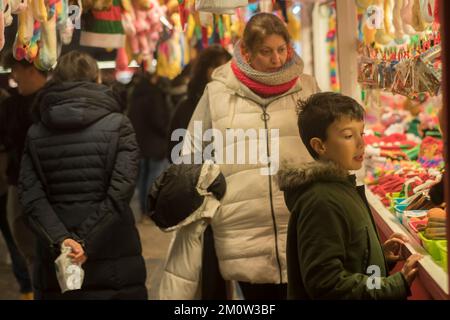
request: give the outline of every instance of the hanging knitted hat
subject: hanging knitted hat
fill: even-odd
[[[87,11],[92,9],[95,10],[103,11],[104,10],[109,10],[113,4],[113,0],[100,0],[102,1],[94,0],[82,0],[82,5],[85,11],[86,10]]]
[[[83,16],[84,18],[82,25],[82,30],[80,38],[80,45],[92,47],[109,48],[120,48],[124,47],[125,37],[121,19],[121,5],[120,0],[113,0],[111,8],[108,10],[100,11],[96,10],[92,10]]]

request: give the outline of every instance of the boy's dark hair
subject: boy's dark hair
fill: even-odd
[[[338,93],[330,92],[323,92],[311,95],[307,100],[298,100],[297,104],[298,112],[298,126],[300,135],[303,142],[307,149],[314,159],[318,159],[318,155],[310,144],[311,139],[316,137],[320,139],[325,142],[327,138],[327,129],[333,122],[347,116],[352,120],[363,121],[365,112],[363,108],[357,101],[350,97]]]

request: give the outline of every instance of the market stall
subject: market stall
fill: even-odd
[[[439,14],[443,15],[448,8],[442,1],[385,1],[337,1],[338,47],[339,69],[349,71],[341,74],[342,92],[362,102],[367,111],[366,126],[366,164],[363,179],[367,186],[367,197],[382,238],[386,239],[394,232],[406,235],[410,240],[406,247],[409,254],[418,253],[423,254],[418,279],[412,288],[413,298],[426,299],[449,299],[448,258],[447,244],[448,238],[445,200],[435,201],[431,189],[445,178],[444,171],[446,154],[445,145],[439,129],[438,113],[442,105],[442,93],[447,94],[443,82],[445,75],[442,65],[443,47],[447,44],[440,42],[445,22],[441,27]],[[339,32],[340,28],[354,32]]]

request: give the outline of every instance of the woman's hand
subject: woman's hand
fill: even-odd
[[[81,265],[86,262],[87,258],[85,254],[84,250],[80,243],[72,239],[65,239],[63,242],[64,245],[70,247],[72,252],[67,255],[71,258],[73,263],[78,263]]]
[[[401,255],[401,249],[403,245],[409,241],[409,239],[404,235],[399,233],[395,233],[382,245],[385,258],[388,263],[392,262],[396,262],[406,260],[404,259],[406,258]]]

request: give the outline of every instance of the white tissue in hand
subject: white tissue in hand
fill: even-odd
[[[55,261],[55,266],[57,279],[62,292],[63,293],[67,291],[81,289],[82,284],[84,279],[84,270],[82,269],[80,264],[73,263],[68,255],[71,251],[71,248],[62,244],[61,247],[61,253]]]

